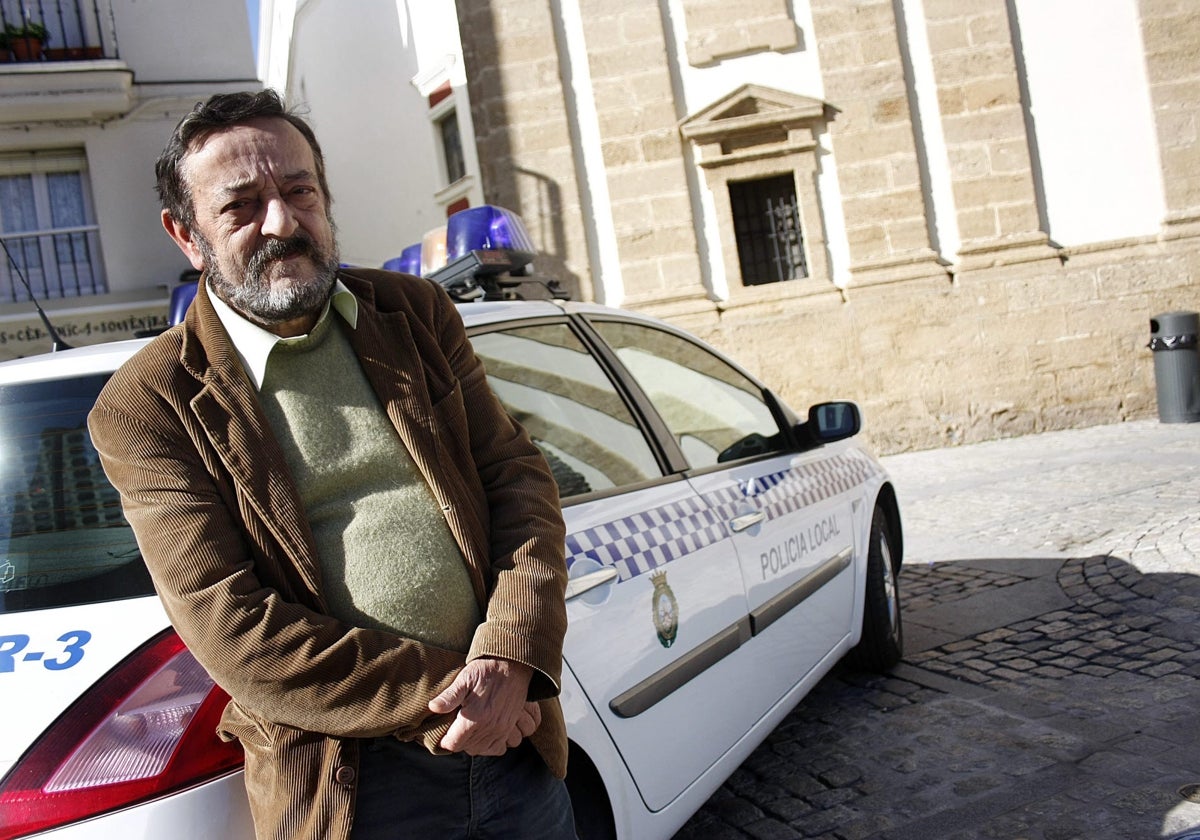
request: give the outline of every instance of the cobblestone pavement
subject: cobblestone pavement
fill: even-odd
[[[905,522],[906,550],[901,586],[905,609],[906,656],[888,675],[865,675],[840,667],[826,677],[677,835],[677,839],[814,838],[821,840],[1126,839],[1200,835],[1200,425],[1144,421],[884,458],[896,484]]]

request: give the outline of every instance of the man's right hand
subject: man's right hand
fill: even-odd
[[[459,713],[440,743],[443,749],[475,755],[497,756],[517,746],[537,729],[541,721],[541,712],[537,703],[526,700],[532,669],[525,665],[507,660],[483,658],[469,662],[448,688],[429,703],[429,709],[437,714]]]

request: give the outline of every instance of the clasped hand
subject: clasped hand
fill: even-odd
[[[533,671],[528,665],[502,659],[480,658],[467,664],[449,687],[427,704],[430,711],[439,714],[448,714],[457,710],[457,717],[439,744],[448,751],[484,756],[498,756],[515,747],[536,730],[541,721],[539,704],[526,700]]]

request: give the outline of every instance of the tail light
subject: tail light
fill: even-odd
[[[222,743],[214,732],[228,697],[211,680],[173,631],[167,630],[130,656],[69,708],[22,757],[0,785],[0,840],[10,840],[148,801],[231,772],[241,766],[244,757],[237,743]]]

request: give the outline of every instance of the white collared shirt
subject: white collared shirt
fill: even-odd
[[[241,362],[255,389],[260,391],[264,378],[269,356],[277,343],[299,340],[306,336],[282,338],[250,321],[209,290],[208,296],[219,319],[227,332]],[[358,304],[354,294],[337,278],[330,298],[317,321],[318,324],[327,317],[331,303],[333,308],[353,330],[357,326]]]

